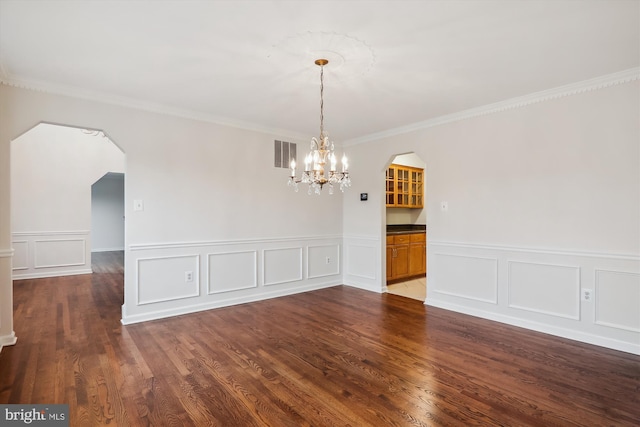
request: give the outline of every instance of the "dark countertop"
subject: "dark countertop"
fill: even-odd
[[[386,228],[387,235],[408,234],[418,233],[422,233],[426,232],[426,224],[399,224],[397,225],[387,225]]]

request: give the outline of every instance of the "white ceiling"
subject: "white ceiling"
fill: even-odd
[[[640,2],[608,0],[410,1],[133,1],[0,0],[0,78],[6,83],[122,103],[265,130],[275,130],[283,136],[310,137],[319,132],[319,68],[312,62],[320,56],[331,60],[325,68],[325,128],[337,143],[472,108],[640,66]]]

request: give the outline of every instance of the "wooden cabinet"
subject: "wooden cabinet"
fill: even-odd
[[[387,235],[386,240],[386,275],[387,281],[393,280],[394,276],[393,273],[393,261],[395,257],[394,236]]]
[[[426,275],[426,233],[411,233],[409,234],[399,234],[387,236],[387,248],[386,252],[387,268],[387,282],[410,277],[417,277]]]
[[[410,251],[409,260],[409,273],[411,276],[416,275],[426,275],[426,233],[417,233],[415,234],[410,234],[411,240],[410,238],[409,253]]]
[[[386,207],[407,208],[423,208],[424,204],[424,169],[392,164],[387,170],[385,179]]]

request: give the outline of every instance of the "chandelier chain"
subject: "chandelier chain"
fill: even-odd
[[[320,89],[320,131],[321,144],[324,137],[323,118],[324,118],[323,113],[323,77],[324,65],[321,65],[321,69],[320,78],[321,82]]]

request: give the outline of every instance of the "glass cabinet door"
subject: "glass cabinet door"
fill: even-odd
[[[402,166],[393,164],[387,169],[385,177],[385,195],[387,207],[424,208],[424,170],[407,166]]]
[[[399,206],[409,206],[410,184],[410,177],[409,170],[402,168],[398,168],[397,171],[396,197],[396,204]]]
[[[423,177],[423,172],[418,170],[411,171],[411,207],[423,207],[424,199],[423,201],[424,196]]]
[[[386,206],[393,206],[395,201],[394,193],[395,185],[395,180],[396,172],[393,167],[389,167],[386,172],[385,182],[386,202]]]

